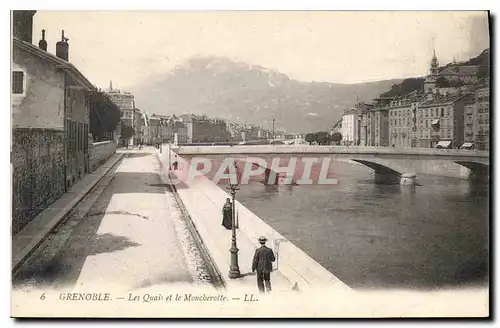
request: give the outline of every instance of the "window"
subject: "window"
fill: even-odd
[[[446,110],[447,114],[445,115],[450,116],[450,109],[449,106]]]
[[[23,94],[24,92],[24,72],[22,71],[13,71],[12,74],[12,93],[15,94]]]
[[[424,109],[424,116],[427,117],[428,117],[428,114],[426,109]]]
[[[441,117],[445,116],[444,115],[444,108],[441,108],[440,118]]]

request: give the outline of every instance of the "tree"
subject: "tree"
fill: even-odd
[[[381,94],[381,97],[393,97],[407,94],[412,92],[416,90],[423,90],[424,84],[424,79],[422,78],[410,78],[403,80],[403,82],[399,84],[394,84],[392,85],[390,90],[386,92]]]
[[[340,145],[340,141],[342,140],[342,134],[338,132],[336,132],[331,136],[331,140],[336,143],[338,144],[336,145]]]
[[[93,136],[94,140],[109,139],[109,137],[115,130],[120,120],[122,113],[120,109],[112,101],[107,94],[101,91],[92,91],[88,93],[89,107],[89,115],[90,127],[89,129]]]
[[[134,130],[131,126],[127,125],[126,125],[122,123],[122,128],[121,130],[122,134],[121,134],[123,139],[129,139],[135,135],[135,131]]]
[[[478,79],[478,80],[482,81],[490,78],[490,66],[488,65],[481,65],[483,66],[479,66],[476,76]]]
[[[312,142],[316,141],[315,135],[312,133],[307,133],[305,137],[305,141],[308,142],[311,146]]]
[[[327,132],[323,132],[317,132],[315,135],[315,140],[321,145],[327,145],[329,142],[329,135]]]

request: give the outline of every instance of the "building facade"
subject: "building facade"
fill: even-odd
[[[375,98],[373,104],[374,106],[371,112],[371,129],[373,144],[373,146],[380,147],[385,147],[389,146],[389,112],[390,104],[393,98],[387,97],[382,97],[380,98]]]
[[[477,149],[482,150],[490,150],[490,128],[489,130],[490,120],[489,112],[490,106],[490,91],[489,86],[478,89],[475,94],[475,119],[474,123],[475,141]]]
[[[350,110],[346,110],[342,116],[341,130],[342,138],[342,144],[350,146],[351,145],[359,145],[361,137],[360,133],[361,131],[361,119],[356,109],[352,109]]]
[[[472,95],[463,95],[459,94],[451,95],[443,95],[430,93],[426,95],[426,100],[422,102],[419,106],[417,118],[418,124],[418,133],[419,147],[428,148],[434,148],[442,141],[446,148],[459,147],[464,143],[464,105]]]
[[[24,227],[30,220],[61,196],[64,192],[89,171],[89,111],[88,92],[96,88],[68,61],[69,46],[63,33],[60,41],[56,42],[56,56],[48,52],[43,32],[38,47],[32,44],[31,34],[24,30],[32,26],[34,12],[13,15],[15,29],[12,41],[13,47],[11,67],[12,71],[11,109],[12,115],[12,142],[11,146],[13,193],[12,213],[14,234]]]
[[[476,143],[477,130],[476,121],[476,96],[471,97],[464,102],[464,142],[467,143],[472,143],[472,144]]]
[[[416,115],[419,104],[419,99],[423,97],[415,91],[407,95],[396,97],[389,102],[389,136],[390,146],[395,147],[417,147],[416,132],[417,128],[416,121]]]
[[[372,127],[372,123],[374,122],[373,110],[374,106],[370,104],[359,103],[356,105],[358,116],[358,121],[360,122],[359,127],[360,128],[359,135],[359,145],[364,146],[374,146],[375,142],[374,139],[374,135]]]
[[[134,135],[128,140],[121,140],[122,144],[134,145],[143,136],[141,135],[142,129],[142,115],[139,110],[135,106],[135,101],[134,97],[131,93],[127,92],[122,92],[118,89],[114,89],[110,80],[110,84],[107,93],[112,101],[116,104],[121,111],[121,121],[123,125],[132,127],[134,130]],[[121,135],[121,130],[118,126],[115,132],[117,136]]]
[[[227,128],[226,121],[219,119],[215,119],[202,116],[192,115],[183,119],[186,125],[187,131],[187,143],[223,142],[227,142],[231,139],[231,135]]]

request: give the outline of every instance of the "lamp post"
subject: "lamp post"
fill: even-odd
[[[238,261],[238,253],[239,249],[237,247],[236,232],[235,197],[236,191],[239,190],[238,183],[234,184],[230,182],[230,185],[226,188],[230,190],[232,198],[232,233],[230,253],[231,253],[231,258],[229,274],[229,278],[232,279],[238,278],[241,276],[240,273]]]
[[[273,118],[272,121],[272,131],[273,145],[274,147],[275,141],[275,120],[277,119]]]

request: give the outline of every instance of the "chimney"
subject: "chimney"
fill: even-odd
[[[13,36],[26,42],[32,43],[32,39],[33,17],[37,10],[14,10],[12,16],[12,21],[13,25],[12,30]]]
[[[41,50],[47,51],[47,43],[45,39],[45,31],[43,28],[42,33],[42,38],[39,42],[39,48],[43,49]]]
[[[66,61],[69,61],[69,45],[67,42],[69,39],[64,36],[64,30],[62,30],[62,32],[61,41],[57,42],[56,45],[56,55],[57,57]]]

